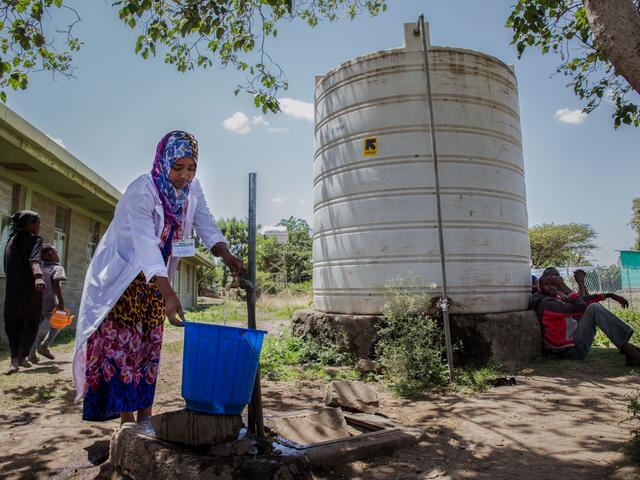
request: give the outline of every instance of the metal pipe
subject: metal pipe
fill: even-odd
[[[256,329],[256,318],[255,314],[256,294],[255,288],[256,282],[256,234],[257,228],[256,217],[257,177],[256,173],[249,173],[249,201],[248,224],[248,269],[247,273],[248,279],[244,283],[246,289],[247,301],[247,307],[248,329]],[[261,396],[260,370],[258,365],[251,401],[248,410],[248,430],[253,433],[259,438],[264,438],[264,423]]]
[[[449,380],[453,382],[453,367],[452,346],[448,307],[447,282],[442,217],[438,162],[435,129],[433,106],[430,71],[424,15],[420,14],[418,18],[419,32],[422,38],[422,48],[425,73],[428,111],[428,123],[430,135],[434,175],[436,201],[437,219],[437,223],[441,270],[441,277],[442,291],[439,306],[442,310],[445,334],[449,375]]]
[[[248,227],[248,260],[247,271],[248,281],[252,284],[251,293],[247,289],[247,303],[249,307],[249,297],[253,302],[253,311],[248,311],[248,328],[252,329],[256,329],[255,312],[255,296],[256,274],[256,207],[257,177],[256,173],[249,173],[249,194]]]

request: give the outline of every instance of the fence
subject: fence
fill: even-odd
[[[568,287],[575,291],[577,286],[573,275],[575,271],[580,269],[586,271],[585,282],[585,287],[590,294],[601,293],[616,293],[628,299],[630,303],[630,308],[636,309],[640,309],[640,284],[636,284],[633,280],[637,274],[635,267],[623,264],[623,267],[617,266],[613,266],[603,267],[599,266],[577,267],[558,267],[560,273]],[[545,269],[533,269],[532,274],[539,278]],[[618,304],[607,299],[607,306],[615,308]]]

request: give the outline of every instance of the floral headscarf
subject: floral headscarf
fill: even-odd
[[[167,133],[158,144],[151,174],[162,203],[164,214],[164,227],[161,237],[163,248],[168,241],[182,238],[182,223],[187,207],[187,202],[190,184],[179,190],[169,181],[169,173],[175,161],[181,158],[188,157],[194,160],[197,165],[198,157],[198,144],[194,136],[184,131],[177,130]]]

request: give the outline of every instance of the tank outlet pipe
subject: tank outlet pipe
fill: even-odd
[[[246,278],[244,285],[246,289],[248,329],[256,329],[256,317],[255,313],[256,301],[256,293],[255,289],[256,281],[256,233],[257,229],[256,218],[256,207],[257,177],[256,173],[249,173],[249,199],[248,222],[248,264]],[[256,374],[252,396],[248,409],[248,431],[254,434],[259,438],[264,438],[264,422],[261,395],[260,371],[259,366]]]
[[[421,36],[424,67],[426,82],[426,87],[428,111],[427,120],[429,129],[434,173],[437,219],[437,224],[441,270],[441,284],[442,286],[441,297],[438,305],[442,312],[445,333],[448,369],[450,382],[453,382],[453,361],[450,325],[448,308],[449,304],[447,290],[447,281],[443,232],[441,200],[439,176],[434,117],[430,70],[427,39],[425,26],[424,15],[420,13],[414,32],[414,36]]]

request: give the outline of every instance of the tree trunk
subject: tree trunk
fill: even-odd
[[[635,90],[640,93],[640,13],[632,0],[584,0],[584,4],[590,26],[598,46],[609,58],[617,73],[626,79]]]

